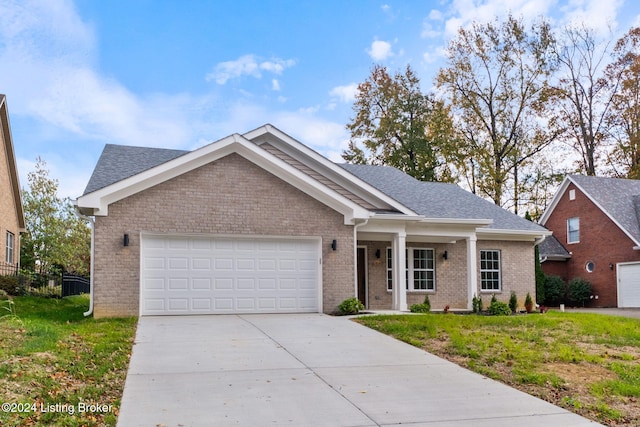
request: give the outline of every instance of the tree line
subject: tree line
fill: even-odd
[[[546,20],[541,18],[529,25],[511,15],[503,20],[472,24],[469,28],[461,28],[446,48],[446,64],[437,72],[431,93],[422,92],[420,80],[410,65],[393,75],[383,65],[375,65],[366,80],[358,85],[353,106],[354,115],[346,126],[351,135],[349,146],[341,155],[350,163],[391,165],[420,180],[464,183],[471,191],[517,213],[526,210],[536,219],[542,214],[556,186],[567,172],[640,179],[640,28],[632,28],[615,43],[584,24],[554,31]]]

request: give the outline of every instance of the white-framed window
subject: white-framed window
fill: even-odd
[[[7,230],[6,239],[6,248],[5,259],[6,263],[10,264],[14,264],[14,253],[15,239],[15,235]]]
[[[500,250],[481,250],[480,255],[481,291],[501,291],[501,271]]]
[[[406,248],[406,267],[407,289],[411,291],[435,291],[435,261],[434,257],[435,251],[431,248]],[[391,292],[393,281],[393,267],[392,250],[389,246],[387,249],[387,290]]]
[[[580,239],[580,224],[579,217],[576,217],[567,219],[567,243],[571,244],[572,243],[579,243]]]

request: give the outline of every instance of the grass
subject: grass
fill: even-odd
[[[549,312],[544,314],[493,317],[489,316],[428,314],[413,315],[372,316],[357,318],[358,322],[428,351],[488,377],[492,378],[603,424],[614,426],[640,426],[640,320],[594,314]]]
[[[115,425],[118,413],[135,330],[135,318],[117,319],[101,319],[85,318],[82,313],[88,309],[89,301],[87,295],[57,299],[30,297],[16,297],[11,300],[0,301],[0,403],[4,404],[0,413],[0,425],[24,426],[39,425],[89,426]]]

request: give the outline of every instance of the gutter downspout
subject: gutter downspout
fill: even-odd
[[[94,304],[94,295],[93,291],[94,287],[94,252],[95,230],[95,218],[82,214],[79,210],[77,204],[77,198],[74,202],[74,209],[78,217],[85,219],[89,221],[91,225],[91,233],[90,256],[90,301],[89,310],[83,313],[84,317],[90,316],[93,314]]]
[[[367,218],[362,222],[354,224],[354,246],[353,250],[354,252],[353,256],[354,262],[354,294],[357,298],[358,286],[358,279],[357,256],[357,230],[360,226],[364,226],[368,223],[369,219]]]

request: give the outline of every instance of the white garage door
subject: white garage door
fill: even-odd
[[[618,264],[618,307],[632,308],[633,307],[640,307],[640,263],[629,263],[627,264]]]
[[[141,315],[266,313],[319,312],[319,240],[275,238],[255,239],[225,237],[160,236],[143,234],[141,254]]]

